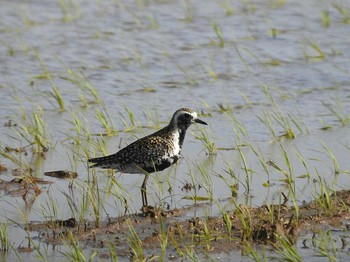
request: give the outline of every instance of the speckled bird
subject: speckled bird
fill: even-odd
[[[142,173],[146,175],[141,188],[142,201],[143,207],[147,207],[146,183],[150,173],[164,170],[177,162],[180,157],[180,155],[186,132],[190,125],[196,123],[207,125],[207,123],[199,119],[196,112],[188,108],[181,108],[174,113],[170,122],[167,126],[154,133],[144,137],[136,141],[125,147],[116,153],[108,156],[88,159],[89,162],[93,163],[92,167],[97,167],[107,169],[115,169],[121,172],[128,173]]]

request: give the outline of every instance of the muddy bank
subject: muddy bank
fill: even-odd
[[[181,257],[186,250],[190,249],[200,254],[229,252],[234,249],[243,249],[248,244],[255,244],[270,245],[275,248],[283,242],[294,243],[302,232],[318,232],[332,228],[336,228],[349,231],[350,208],[350,189],[336,192],[326,192],[313,201],[300,206],[290,205],[290,201],[284,196],[284,203],[277,205],[263,205],[259,207],[251,207],[243,205],[232,206],[232,211],[225,212],[219,217],[193,217],[189,219],[183,219],[187,209],[179,209],[168,211],[150,208],[147,215],[136,214],[115,218],[104,221],[97,227],[95,221],[76,221],[73,217],[64,221],[58,220],[35,224],[31,223],[27,225],[27,230],[38,231],[40,240],[49,244],[57,245],[70,243],[73,237],[85,246],[101,249],[100,256],[106,258],[110,255],[109,251],[104,252],[104,249],[110,248],[115,249],[118,256],[139,257],[135,250],[139,247],[143,256],[149,258],[161,253],[162,247],[166,246],[170,258]]]

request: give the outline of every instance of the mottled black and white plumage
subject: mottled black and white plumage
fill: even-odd
[[[186,131],[191,124],[196,123],[207,125],[207,123],[197,118],[197,113],[190,109],[186,108],[181,108],[174,113],[170,122],[167,126],[156,132],[138,140],[125,147],[116,153],[108,156],[89,159],[89,162],[93,163],[92,167],[96,167],[108,169],[114,169],[126,173],[143,173],[148,174],[157,171],[162,171],[178,161],[180,155],[186,132]],[[143,185],[144,189],[143,193],[145,193],[145,186],[148,175],[146,177]],[[143,199],[144,204],[148,201]]]

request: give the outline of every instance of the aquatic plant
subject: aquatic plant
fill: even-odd
[[[334,169],[334,174],[336,175],[340,173],[341,171],[340,166],[339,168],[339,164],[334,154],[331,150],[330,148],[323,144],[324,145],[322,145],[324,149],[325,149],[329,156],[332,161]]]
[[[251,183],[252,179],[253,171],[248,165],[246,158],[241,148],[242,147],[237,146],[237,149],[239,153],[239,155],[243,165],[243,169],[245,176],[245,183],[242,185],[245,187],[246,191],[245,193],[248,195],[250,194],[251,190]]]
[[[65,111],[65,103],[62,96],[61,92],[57,86],[52,82],[52,91],[49,92],[50,96],[57,102],[59,109],[60,112]]]
[[[300,262],[304,261],[297,248],[293,242],[285,236],[278,236],[278,240],[275,245],[274,245],[277,252],[277,255],[272,257],[276,260],[279,261],[293,261]]]
[[[0,249],[2,252],[6,252],[10,251],[11,245],[8,234],[8,228],[7,224],[4,223],[0,223]]]
[[[330,103],[324,103],[326,102],[321,103],[332,113],[332,115],[336,117],[341,124],[343,126],[347,126],[350,122],[350,115],[345,111],[343,103],[338,99],[332,99],[334,100]]]
[[[328,10],[322,10],[322,15],[321,22],[324,27],[328,28],[330,25],[330,14]]]
[[[193,4],[188,0],[183,0],[182,3],[184,14],[184,20],[187,22],[193,22],[195,13],[195,10]]]
[[[80,5],[75,1],[63,0],[59,0],[59,5],[62,15],[62,21],[66,23],[70,22],[76,19],[80,16]]]
[[[88,95],[92,100],[87,103],[94,103],[98,104],[102,103],[103,100],[101,99],[99,94],[96,88],[93,86],[91,84],[83,72],[77,72],[70,68],[66,66],[66,71],[68,76],[61,76],[60,78],[64,80],[69,82],[80,89],[83,93],[83,96]],[[84,96],[83,100],[87,100]]]
[[[29,145],[31,145],[33,149],[33,153],[39,153],[44,154],[48,149],[51,144],[51,139],[48,131],[46,125],[46,123],[43,117],[43,111],[40,107],[39,110],[32,113],[32,119],[29,119],[27,123],[18,125],[15,129],[21,139],[23,139],[27,141]]]
[[[342,17],[342,22],[346,24],[350,23],[350,15],[349,8],[346,7],[346,6],[334,3],[332,5],[338,12]]]
[[[332,195],[334,191],[334,190],[333,186],[330,186],[324,177],[321,176],[317,170],[316,172],[316,179],[318,183],[318,189],[314,189],[319,193],[315,193],[318,195],[315,198],[316,203],[321,207],[323,211],[331,214],[336,207],[335,203],[333,201]]]
[[[236,137],[236,144],[239,144],[239,146],[244,145],[247,143],[246,141],[248,137],[248,132],[242,121],[238,120],[234,115],[234,113],[230,110],[231,111],[226,111],[226,115],[232,123],[232,128],[234,133]]]
[[[104,107],[103,111],[102,111],[98,109],[95,110],[95,117],[101,124],[105,131],[104,135],[110,136],[115,135],[119,132],[118,131],[113,122],[107,111],[106,107],[104,105]]]
[[[265,253],[263,247],[260,249],[256,249],[255,245],[248,241],[243,241],[243,254],[253,261],[258,262],[265,262],[269,261],[268,258]]]
[[[99,229],[101,218],[101,212],[102,204],[101,193],[99,189],[99,184],[96,177],[96,173],[97,172],[93,171],[89,174],[88,180],[85,187],[86,192],[88,201],[91,205],[92,209],[95,219],[95,227]]]
[[[295,117],[290,113],[284,114],[278,107],[278,111],[274,112],[264,112],[263,116],[257,116],[261,123],[265,125],[268,129],[271,135],[272,135],[273,141],[277,141],[281,140],[281,138],[291,139],[295,139],[296,135],[295,131],[293,127],[297,128],[300,133],[309,133],[308,129],[306,125],[302,123]],[[283,130],[282,134],[278,135],[276,130],[274,126],[274,124],[278,124]]]
[[[160,225],[159,223],[160,230],[159,237],[159,241],[161,252],[160,256],[159,257],[159,261],[165,261],[167,260],[166,253],[167,255],[167,250],[169,246],[169,242],[167,230],[167,227],[163,218],[164,217],[160,217]]]
[[[231,2],[229,1],[227,1],[222,4],[221,5],[225,10],[226,11],[226,15],[228,16],[233,15],[234,11],[234,7],[233,9]]]
[[[208,200],[211,201],[213,200],[213,192],[211,175],[210,175],[208,166],[201,164],[196,163],[195,167],[196,165],[197,170],[201,176],[202,180],[201,187],[203,187],[205,190],[208,196]]]
[[[321,60],[325,59],[326,54],[325,53],[322,49],[318,43],[311,41],[307,43],[306,43],[303,49],[304,59],[307,60]]]
[[[315,251],[319,257],[323,257],[328,259],[328,261],[335,262],[341,260],[339,256],[339,251],[335,243],[336,241],[333,239],[331,230],[323,230],[316,233],[314,233],[312,241],[313,241],[313,246],[315,250]]]
[[[124,126],[123,132],[131,132],[135,130],[137,126],[137,123],[134,115],[131,109],[125,106],[124,108],[124,112],[125,110],[127,117],[126,115],[125,117],[123,112],[119,112],[120,115],[122,119],[121,120],[123,123],[125,127]]]
[[[206,132],[205,133],[202,129],[198,128],[198,133],[199,131],[200,135],[197,135],[197,133],[191,132],[197,140],[199,140],[204,146],[208,155],[216,155],[217,148],[216,148],[215,144],[212,139],[210,139]]]
[[[130,235],[128,239],[128,243],[132,253],[131,253],[133,261],[143,261],[147,258],[146,257],[144,253],[144,250],[142,246],[142,242],[132,223],[130,219],[129,220],[128,218],[127,223],[129,230]]]
[[[215,175],[221,179],[229,188],[231,192],[231,196],[233,197],[237,197],[239,188],[239,184],[242,184],[243,186],[243,182],[240,181],[230,162],[229,161],[225,161],[225,163],[226,169],[223,170],[226,175],[224,175],[218,172],[215,172]],[[227,174],[229,178],[226,178]]]
[[[219,40],[217,45],[222,48],[225,46],[225,41],[222,34],[221,30],[217,23],[212,23],[212,28],[214,31],[218,39]]]
[[[85,257],[83,249],[79,244],[79,242],[73,234],[72,231],[68,230],[67,235],[67,241],[64,241],[65,246],[67,250],[68,251],[60,251],[60,253],[64,255],[69,261],[84,262],[88,261],[92,261],[94,257],[98,254],[96,251],[92,251],[89,257],[87,258]]]

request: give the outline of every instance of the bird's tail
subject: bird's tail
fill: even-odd
[[[108,156],[101,157],[88,159],[88,163],[89,162],[93,164],[89,167],[92,168],[98,167],[101,168],[115,168],[116,163],[115,162],[115,157],[112,155]]]

